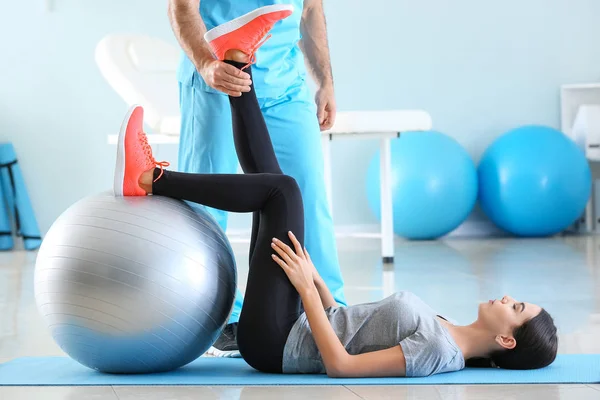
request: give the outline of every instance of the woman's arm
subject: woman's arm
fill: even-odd
[[[341,367],[348,354],[346,350],[335,333],[327,317],[318,291],[315,285],[313,273],[311,266],[302,247],[293,234],[289,232],[289,237],[295,247],[295,251],[282,241],[275,238],[273,240],[272,247],[279,256],[272,254],[274,261],[280,265],[300,295],[314,338],[323,360],[327,373],[338,371]]]
[[[341,371],[346,360],[349,355],[337,336],[330,323],[325,312],[318,292],[313,283],[312,288],[307,288],[300,293],[304,308],[312,333],[314,339],[321,354],[328,376],[335,377]]]
[[[330,307],[337,307],[338,305],[330,291],[314,265],[306,248],[305,247],[303,251],[307,263],[308,263],[313,275],[313,280],[320,297],[322,304],[323,308],[326,309]],[[295,245],[294,241],[291,242]]]
[[[406,363],[404,354],[400,345],[391,348],[357,355],[348,355],[338,369],[330,373],[328,370],[328,376],[337,378],[368,377],[404,377],[406,374]]]
[[[384,350],[356,355],[350,355],[343,346],[332,327],[322,307],[316,288],[306,290],[300,293],[312,334],[323,360],[328,376],[336,378],[367,377],[398,377],[405,376],[406,370],[406,364],[404,354],[400,345]]]
[[[323,308],[326,309],[330,307],[337,307],[338,305],[330,291],[328,287],[320,276],[314,280],[315,286],[319,294]]]
[[[364,377],[387,376],[405,376],[406,367],[404,355],[399,345],[389,349],[357,355],[350,355],[340,341],[327,318],[319,293],[314,283],[313,272],[302,247],[290,231],[289,235],[296,252],[280,240],[274,239],[272,246],[279,256],[273,255],[273,259],[281,266],[301,297],[314,340],[321,354],[328,376],[333,377]]]

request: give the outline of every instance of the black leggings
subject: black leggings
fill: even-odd
[[[153,186],[153,194],[190,201],[210,207],[232,212],[253,212],[249,273],[245,296],[238,327],[237,340],[240,352],[247,363],[259,371],[281,374],[284,347],[291,328],[303,311],[299,295],[281,268],[272,259],[271,240],[275,237],[291,246],[287,232],[292,231],[304,246],[304,214],[302,198],[298,185],[292,177],[283,174],[278,164],[266,125],[252,86],[251,91],[239,97],[229,97],[232,112],[234,141],[238,158],[244,174],[190,174],[167,171]],[[243,63],[228,62],[239,68],[244,67]]]

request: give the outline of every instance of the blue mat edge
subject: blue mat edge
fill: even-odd
[[[495,382],[490,379],[481,379],[482,375],[495,374],[495,370],[467,369],[463,371],[420,378],[345,378],[333,379],[323,375],[292,375],[266,374],[255,371],[245,364],[243,360],[206,358],[197,360],[187,366],[175,371],[161,374],[133,375],[104,375],[81,366],[67,357],[24,357],[10,360],[0,364],[0,371],[11,364],[25,364],[39,362],[57,362],[58,367],[64,366],[67,372],[74,374],[66,380],[59,375],[56,383],[43,382],[43,379],[31,379],[31,375],[6,384],[0,375],[0,386],[150,386],[333,386],[352,385],[356,386],[427,385],[480,385],[543,384],[588,384],[600,382],[600,354],[561,355],[556,361],[579,359],[584,361],[581,365],[576,363],[574,368],[570,368],[571,376],[579,375],[584,379],[547,379],[553,375],[561,372],[551,367],[544,369],[525,372],[502,370],[502,380]],[[189,366],[200,365],[211,367],[216,363],[226,367],[232,365],[232,374],[221,376],[201,376]],[[506,375],[514,376],[514,381],[507,381]],[[524,375],[538,379],[523,379]],[[469,375],[476,375],[476,379],[469,379]],[[177,376],[176,383],[172,382],[173,376]],[[282,380],[286,382],[280,383],[273,380]],[[82,381],[75,381],[80,377]]]

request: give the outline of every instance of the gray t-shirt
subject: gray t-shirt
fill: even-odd
[[[378,302],[345,307],[333,307],[326,310],[327,316],[335,332],[349,354],[355,355],[390,348],[400,344],[406,357],[406,377],[418,377],[464,369],[465,362],[462,353],[449,333],[439,320],[433,310],[415,295],[409,292],[399,292]],[[284,349],[283,373],[326,373],[325,368],[319,351],[314,340],[306,315],[302,314],[291,330]]]

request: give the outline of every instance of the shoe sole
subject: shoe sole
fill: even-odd
[[[205,355],[222,358],[241,358],[241,354],[240,354],[239,350],[227,351],[222,351],[212,346],[206,351]]]
[[[217,38],[240,28],[249,22],[262,15],[275,12],[288,11],[293,13],[294,9],[293,5],[285,4],[278,4],[276,5],[271,5],[262,7],[225,23],[218,26],[210,30],[204,35],[204,39],[209,43]]]
[[[113,189],[115,196],[123,196],[123,187],[125,175],[126,156],[125,153],[125,138],[128,125],[134,111],[141,106],[137,105],[133,105],[128,112],[122,123],[117,141],[117,153]]]

